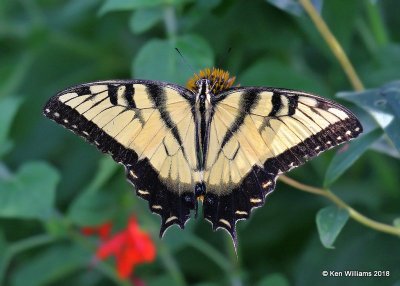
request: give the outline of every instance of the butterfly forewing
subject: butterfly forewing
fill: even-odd
[[[205,198],[204,215],[213,223],[214,228],[221,227],[229,231],[234,238],[236,221],[248,217],[252,208],[260,206],[264,203],[266,195],[274,189],[277,176],[282,173],[302,164],[308,159],[314,157],[324,151],[358,136],[363,131],[360,123],[352,113],[341,105],[317,96],[297,91],[269,88],[248,88],[244,87],[232,89],[221,94],[215,99],[214,114],[210,130],[210,142],[216,146],[210,146],[210,151],[207,157],[207,162],[204,176],[207,186],[207,194]]]
[[[104,152],[110,153],[116,161],[125,165],[128,178],[135,186],[137,194],[148,201],[151,210],[161,215],[163,220],[161,234],[170,225],[176,223],[183,227],[188,218],[194,203],[194,196],[193,191],[195,182],[200,180],[197,173],[193,171],[196,167],[196,152],[194,146],[194,124],[190,101],[191,92],[181,87],[158,82],[144,81],[105,81],[81,85],[62,92],[51,99],[43,109],[46,116],[83,137]]]

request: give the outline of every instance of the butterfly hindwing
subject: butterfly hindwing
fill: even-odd
[[[214,228],[222,227],[228,231],[235,240],[235,225],[238,220],[248,218],[252,209],[263,205],[268,194],[274,190],[276,181],[278,175],[304,163],[308,159],[312,158],[324,151],[358,136],[362,131],[362,127],[354,115],[341,105],[317,96],[302,92],[289,90],[270,88],[253,88],[239,87],[223,92],[215,98],[214,107],[214,114],[210,129],[210,147],[210,151],[207,156],[204,178],[207,186],[207,194],[204,201],[204,216],[213,223]]]
[[[189,91],[181,87],[160,82],[146,81],[107,81],[90,83],[70,88],[51,98],[44,108],[44,114],[48,117],[83,137],[103,152],[110,153],[114,160],[125,166],[128,179],[136,188],[137,195],[149,201],[149,206],[152,212],[158,213],[162,218],[162,227],[160,232],[161,236],[167,227],[177,223],[182,229],[190,214],[190,209],[194,209],[194,197],[193,193],[195,174],[192,170],[196,164],[196,155],[194,147],[188,143],[194,141],[194,125],[189,96]]]

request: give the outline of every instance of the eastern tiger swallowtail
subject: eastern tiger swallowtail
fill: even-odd
[[[300,91],[268,87],[232,87],[235,79],[226,72],[219,69],[205,69],[189,81],[186,88],[170,83],[146,80],[113,80],[93,82],[72,87],[60,92],[49,100],[44,109],[44,115],[84,138],[103,152],[110,153],[115,161],[124,165],[128,180],[134,185],[138,196],[148,201],[151,211],[160,215],[162,219],[160,233],[162,237],[167,228],[175,224],[183,228],[190,216],[190,211],[195,209],[197,214],[198,199],[202,201],[204,218],[211,222],[214,230],[220,227],[228,231],[236,244],[236,221],[249,218],[252,209],[263,205],[267,195],[274,190],[277,176],[288,171],[324,151],[358,136],[362,131],[362,126],[355,116],[345,107],[321,97]]]

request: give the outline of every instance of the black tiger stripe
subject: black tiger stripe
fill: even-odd
[[[79,95],[80,96],[84,95],[88,95],[91,94],[90,86],[80,86],[73,90],[73,91]]]
[[[178,131],[175,127],[177,125],[173,123],[172,118],[171,118],[169,113],[166,109],[166,99],[165,101],[166,96],[165,96],[163,87],[161,87],[157,85],[151,84],[147,84],[146,87],[148,93],[155,106],[159,111],[161,116],[161,118],[166,125],[171,131],[174,137],[177,141],[183,150],[183,147],[182,140]]]
[[[298,95],[287,95],[287,97],[289,101],[288,111],[288,115],[291,116],[295,113],[298,106]]]
[[[129,107],[132,108],[136,108],[136,104],[134,100],[134,96],[135,90],[132,84],[128,84],[126,85],[125,86],[125,92],[124,96],[126,100]]]
[[[253,90],[246,91],[242,94],[239,105],[240,107],[239,114],[231,125],[229,129],[227,131],[222,141],[221,145],[221,149],[227,144],[233,135],[240,127],[243,123],[245,118],[257,104],[259,100],[259,90],[255,90],[251,89]]]
[[[118,104],[117,96],[118,86],[109,84],[107,87],[108,87],[108,96],[111,103],[111,104],[116,105]]]
[[[276,115],[279,111],[281,109],[282,105],[281,95],[279,94],[274,92],[272,98],[272,109],[268,116],[276,116]]]

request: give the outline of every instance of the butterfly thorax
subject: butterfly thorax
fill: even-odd
[[[235,81],[235,77],[230,77],[229,72],[215,68],[209,69],[207,68],[194,75],[187,83],[187,88],[191,90],[196,95],[195,100],[195,104],[193,112],[196,119],[196,144],[199,151],[197,163],[197,170],[204,170],[206,164],[207,150],[208,146],[211,120],[213,115],[213,97],[218,94],[231,87]]]
[[[209,139],[209,127],[211,122],[213,110],[211,98],[215,95],[211,91],[211,82],[207,79],[200,79],[196,82],[197,90],[196,96],[195,98],[194,113],[196,125],[196,144],[199,151],[197,162],[197,170],[204,170],[205,163],[207,151],[207,147]]]

